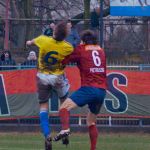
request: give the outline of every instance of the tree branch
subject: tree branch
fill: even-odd
[[[1,6],[6,7],[6,4],[4,2],[0,1],[0,5],[3,5]]]

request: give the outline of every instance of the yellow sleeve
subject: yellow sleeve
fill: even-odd
[[[74,49],[72,45],[68,43],[65,43],[65,47],[63,48],[65,48],[63,52],[63,55],[66,56],[70,55],[73,51],[73,49]]]
[[[45,42],[44,42],[46,38],[45,36],[41,35],[42,36],[38,36],[38,37],[34,39],[34,44],[41,49],[43,49],[45,45]]]

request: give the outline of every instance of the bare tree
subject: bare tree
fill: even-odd
[[[12,27],[12,34],[10,34],[11,36],[13,46],[19,47],[19,48],[23,46],[25,47],[25,42],[26,40],[31,38],[33,33],[33,29],[31,25],[31,21],[19,21],[19,19],[26,18],[31,18],[35,17],[32,15],[34,14],[33,11],[33,0],[24,0],[26,1],[20,0],[21,1],[14,0],[9,1],[11,2],[11,17],[14,18],[18,18],[18,20],[11,23],[13,24]],[[18,31],[20,32],[17,32]]]
[[[11,22],[10,38],[12,47],[13,46],[19,48],[23,47],[25,43],[25,40],[32,38],[40,33],[42,33],[43,24],[48,23],[49,20],[54,19],[89,19],[90,17],[90,2],[91,0],[44,0],[10,0],[10,18],[15,18],[15,22],[13,19]],[[6,8],[6,5],[4,0],[0,0],[0,7]],[[32,20],[32,18],[37,19],[43,20],[44,19],[48,21],[40,21],[42,22]],[[0,16],[0,17],[5,18],[5,16]],[[27,19],[30,21],[25,21],[25,19]]]
[[[90,1],[92,0],[84,0],[84,19],[90,19]],[[88,28],[89,21],[87,20],[85,20],[85,28]]]

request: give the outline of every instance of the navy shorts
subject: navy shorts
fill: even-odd
[[[80,88],[69,97],[74,101],[72,102],[74,102],[80,107],[81,107],[87,104],[91,112],[95,114],[98,114],[104,101],[105,96],[106,94],[106,90],[104,89],[92,87],[85,87],[87,86],[83,87]]]

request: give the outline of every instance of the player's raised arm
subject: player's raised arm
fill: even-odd
[[[29,46],[33,45],[34,43],[35,45],[34,39],[26,41],[26,45]]]
[[[41,49],[45,48],[45,44],[47,44],[47,42],[45,41],[49,40],[49,37],[42,35],[39,36],[34,38],[35,39],[29,40],[27,41],[26,44],[28,46],[34,45],[38,47],[40,49]]]

